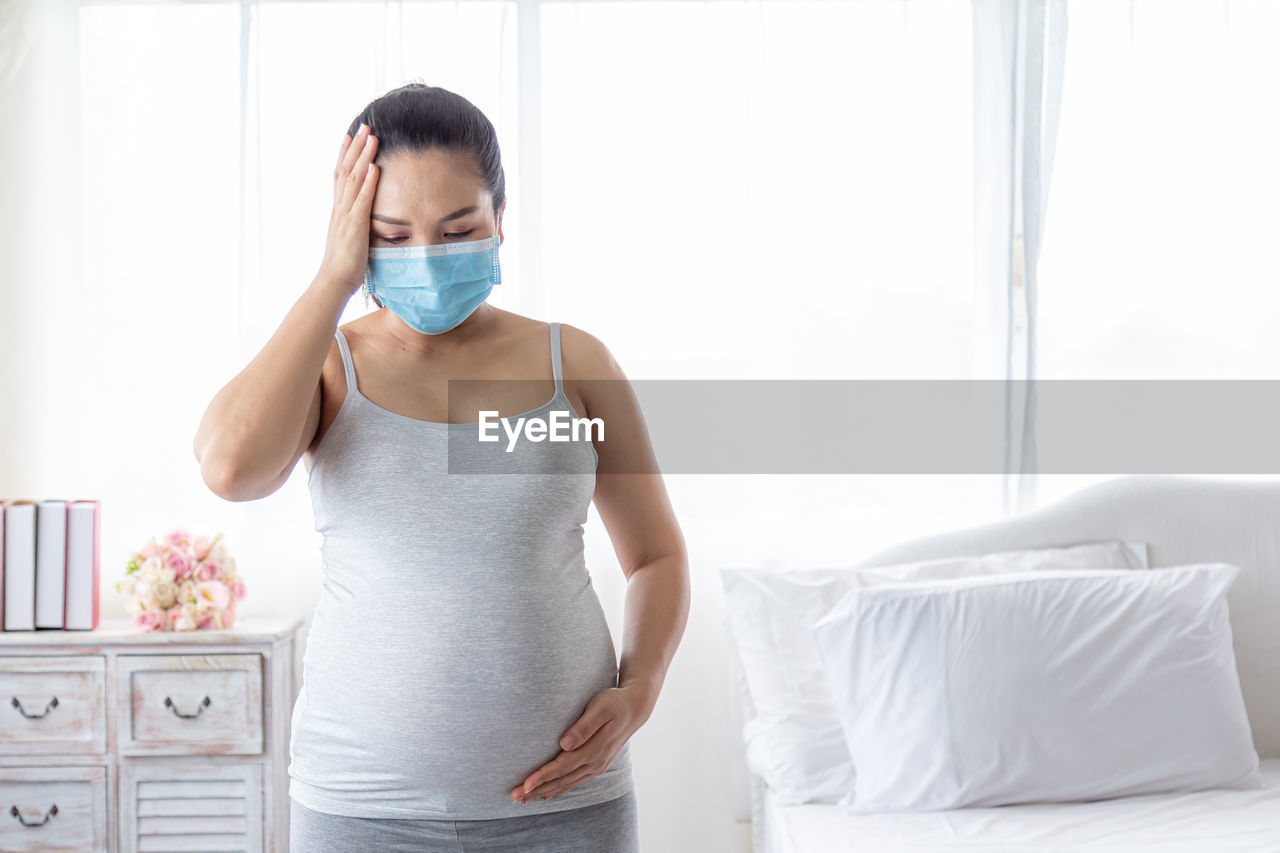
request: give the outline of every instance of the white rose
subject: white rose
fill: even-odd
[[[146,602],[154,597],[154,584],[148,580],[144,579],[139,579],[134,586],[134,595],[137,600],[141,602]]]
[[[182,630],[184,631],[195,630],[196,626],[195,620],[187,616],[184,611],[184,615],[175,620],[174,625],[174,630]]]
[[[138,579],[132,574],[127,574],[120,581],[119,590],[123,595],[132,596]]]
[[[173,583],[176,577],[175,570],[165,565],[156,573],[156,580],[167,583]]]
[[[197,608],[195,604],[189,601],[185,601],[182,606],[182,618],[185,619],[191,620],[193,625],[197,612]]]
[[[195,583],[190,580],[184,580],[178,587],[177,599],[183,603],[184,607],[190,607],[194,608],[193,602],[195,594]]]
[[[207,559],[221,563],[225,563],[226,561],[232,559],[227,556],[225,545],[220,539],[212,548]]]
[[[166,568],[163,561],[160,557],[156,556],[147,559],[136,574],[140,580],[150,581],[159,579],[161,571]]]
[[[177,592],[177,587],[171,582],[157,582],[153,587],[155,598],[159,602],[160,606],[166,609],[173,605]]]

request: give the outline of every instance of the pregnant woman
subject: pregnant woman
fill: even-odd
[[[444,89],[411,82],[369,103],[353,122],[338,154],[326,251],[318,273],[260,352],[209,404],[193,445],[207,485],[227,500],[253,500],[275,493],[304,457],[323,559],[324,582],[305,645],[303,685],[293,709],[289,765],[292,851],[506,851],[638,853],[637,804],[628,739],[649,718],[688,617],[687,553],[630,386],[603,343],[573,326],[542,322],[497,308],[485,300],[500,278],[505,182],[494,125],[469,100]],[[584,560],[582,527],[593,499],[628,580],[620,663]],[[569,441],[527,440],[481,445],[476,437],[483,410],[508,419],[597,418],[605,428]],[[378,308],[338,328],[345,305],[358,288]],[[449,394],[449,379],[510,380],[473,384],[482,391]]]

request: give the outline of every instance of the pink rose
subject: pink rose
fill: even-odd
[[[175,571],[175,578],[181,578],[186,576],[191,568],[191,563],[189,559],[179,551],[171,551],[168,556],[166,562],[167,566]]]
[[[162,611],[155,609],[145,609],[135,615],[133,621],[133,625],[136,630],[145,631],[157,630],[161,625],[161,621]]]
[[[197,562],[207,556],[213,545],[212,538],[205,536],[195,537],[191,544],[191,550]]]
[[[206,630],[216,628],[215,618],[213,614],[207,614],[199,619],[197,622],[197,629]]]
[[[196,584],[196,596],[197,604],[218,609],[226,608],[230,599],[230,593],[226,585],[220,581],[212,580]]]
[[[235,609],[229,606],[222,614],[222,622],[223,628],[231,628],[235,621],[236,615]]]
[[[183,614],[183,608],[180,603],[172,606],[166,611],[167,619],[169,630],[176,630],[175,626],[177,621],[181,619]]]
[[[230,584],[229,587],[233,599],[238,600],[242,600],[246,594],[246,584],[242,581],[237,581]]]
[[[211,581],[219,579],[222,573],[222,568],[220,564],[216,562],[204,562],[199,565],[196,570],[194,576],[195,580],[200,581]]]
[[[144,560],[161,554],[161,548],[156,542],[148,542],[143,546],[139,552],[139,554]]]
[[[181,529],[175,529],[166,535],[164,539],[165,543],[172,546],[180,546],[191,538],[188,531]]]

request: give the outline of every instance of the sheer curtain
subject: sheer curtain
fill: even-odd
[[[1280,225],[1280,113],[1275,109],[1280,81],[1280,5],[1264,0],[1072,0],[1052,205],[1040,268],[1038,374],[1044,378],[1101,379],[1272,379],[1280,377],[1280,258],[1274,248]],[[1041,504],[1106,476],[1093,475],[1038,477]]]
[[[1067,27],[1067,0],[973,0],[974,75],[975,189],[974,209],[976,270],[986,301],[986,347],[999,346],[1005,382],[1005,514],[1035,506],[1036,458],[1035,377],[1038,264],[1052,174],[1062,87]]]

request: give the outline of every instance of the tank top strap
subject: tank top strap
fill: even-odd
[[[335,328],[336,336],[338,343],[343,364],[345,377],[347,388],[347,396],[351,396],[355,391],[357,387],[354,365],[344,333],[339,328]]]
[[[553,373],[556,395],[564,396],[560,340],[560,322],[554,322],[550,324],[550,337]]]

